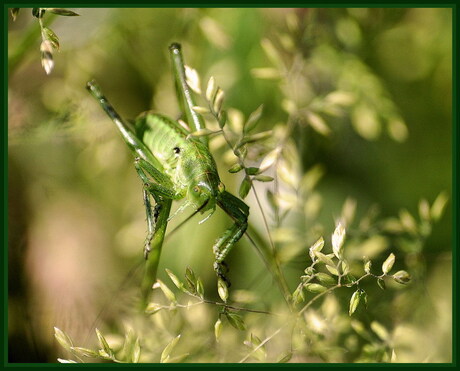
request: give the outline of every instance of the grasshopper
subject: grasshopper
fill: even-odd
[[[225,259],[234,245],[244,234],[248,226],[249,207],[241,200],[227,191],[220,180],[216,164],[207,144],[207,138],[190,136],[191,132],[178,122],[163,115],[149,111],[139,115],[133,126],[122,119],[105,97],[97,83],[93,80],[87,83],[87,88],[93,97],[97,99],[103,109],[116,125],[126,143],[135,157],[134,164],[136,171],[143,183],[143,200],[146,212],[148,232],[144,244],[144,257],[147,261],[145,278],[142,287],[144,300],[148,296],[152,286],[156,279],[156,275],[161,249],[170,215],[172,200],[185,200],[173,216],[190,206],[197,213],[210,212],[200,224],[209,218],[219,206],[233,221],[233,225],[224,232],[214,243],[213,252],[215,256],[214,269],[218,277],[228,283],[224,273]],[[174,43],[169,47],[178,96],[187,124],[195,131],[205,128],[204,119],[192,109],[195,105],[192,94],[185,77],[185,71],[180,44]],[[155,204],[152,208],[152,198]]]

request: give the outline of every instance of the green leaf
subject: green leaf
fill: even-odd
[[[324,254],[319,251],[314,251],[314,255],[322,262],[328,266],[330,266],[334,267],[335,265],[331,258]]]
[[[376,110],[365,104],[354,105],[351,115],[351,122],[356,132],[365,139],[370,141],[375,140],[380,136],[381,132],[381,123],[378,116]]]
[[[121,352],[124,356],[124,358],[128,360],[132,360],[133,356],[133,347],[135,339],[134,338],[134,332],[130,327],[127,332],[125,334],[123,345]]]
[[[218,290],[219,297],[221,298],[223,302],[227,302],[228,296],[228,289],[227,285],[224,280],[219,277],[217,282]]]
[[[377,283],[379,287],[383,290],[387,289],[386,288],[386,285],[384,280],[380,278],[378,280],[377,278]]]
[[[259,174],[259,175],[254,176],[254,180],[262,182],[270,182],[274,180],[274,178],[270,176],[264,175]]]
[[[57,50],[59,50],[59,40],[56,34],[51,29],[47,27],[43,27],[42,31],[43,31],[45,38],[50,41],[53,48]]]
[[[406,209],[402,209],[399,213],[399,217],[401,222],[401,224],[406,231],[415,235],[417,232],[417,223],[415,219]]]
[[[248,194],[251,188],[252,183],[250,178],[247,176],[245,176],[239,188],[239,194],[240,198],[244,199]]]
[[[261,40],[261,44],[266,54],[273,64],[280,69],[284,67],[284,64],[281,57],[273,44],[270,40],[265,38]]]
[[[219,319],[215,322],[214,328],[214,332],[216,340],[216,341],[220,341],[219,340],[221,334],[222,328],[222,322],[219,317]]]
[[[210,113],[210,110],[207,108],[200,106],[193,106],[192,109],[194,112],[201,114],[206,114]]]
[[[324,245],[324,241],[323,237],[320,237],[310,248],[309,250],[309,254],[312,260],[315,260],[315,254],[316,252],[320,252],[323,249]]]
[[[411,278],[411,277],[408,272],[404,271],[405,270],[401,270],[397,272],[392,276],[395,281],[401,284],[406,284],[410,282]]]
[[[438,221],[441,217],[444,211],[446,205],[448,201],[448,197],[447,193],[443,190],[438,196],[433,203],[430,211],[431,217],[434,221]]]
[[[361,298],[360,290],[356,290],[353,294],[350,300],[349,307],[349,316],[350,316],[354,313],[358,306]]]
[[[255,175],[259,173],[260,169],[256,167],[247,167],[246,170],[246,174],[249,175]]]
[[[220,88],[218,88],[216,93],[213,105],[213,108],[214,112],[219,113],[221,109],[223,103],[224,97],[225,96],[224,91]]]
[[[242,170],[243,168],[241,164],[237,163],[235,163],[235,164],[231,166],[231,167],[228,171],[231,173],[236,173]]]
[[[258,346],[263,342],[255,335],[256,334],[251,333],[251,343],[257,347]]]
[[[290,361],[292,357],[292,352],[290,351],[283,353],[279,357],[277,361],[277,363],[286,363]]]
[[[67,9],[59,8],[46,8],[46,10],[52,13],[63,16],[78,16],[80,15],[76,13]]]
[[[251,113],[248,119],[245,123],[243,127],[244,133],[250,132],[252,130],[256,127],[262,114],[263,110],[263,105],[260,105],[256,110]]]
[[[209,136],[209,135],[218,133],[221,131],[213,131],[207,128],[203,128],[188,134],[187,138],[192,137],[198,137]]]
[[[205,95],[208,102],[212,102],[214,99],[215,93],[216,95],[217,88],[214,77],[212,76],[211,76],[208,82]]]
[[[372,262],[367,258],[365,258],[364,269],[364,270],[366,273],[370,273],[370,270],[372,266]]]
[[[279,79],[281,76],[280,72],[277,69],[273,68],[253,68],[252,70],[251,68],[251,73],[255,78],[264,79]]]
[[[98,358],[99,356],[99,354],[97,352],[87,348],[79,347],[71,347],[70,349],[78,353],[83,356],[91,358]]]
[[[110,359],[114,359],[114,353],[112,349],[110,347],[108,343],[105,338],[100,331],[96,328],[96,332],[100,345],[102,349]]]
[[[345,237],[346,232],[344,226],[340,223],[338,223],[333,233],[332,238],[332,246],[334,254],[338,259],[342,259],[343,253],[343,245]]]
[[[431,217],[430,212],[430,206],[427,200],[425,199],[421,199],[419,202],[418,209],[419,207],[419,215],[421,219],[426,221],[429,222]]]
[[[177,300],[174,294],[161,280],[157,280],[157,284],[154,285],[154,288],[159,287],[162,291],[168,300],[172,302],[172,303],[176,303],[177,301]]]
[[[376,321],[373,321],[370,325],[370,326],[372,330],[381,340],[385,341],[389,339],[390,337],[390,335],[386,329],[383,325]]]
[[[304,285],[305,289],[306,289],[311,292],[316,293],[320,293],[326,291],[327,289],[326,287],[319,284],[313,283],[308,283]]]
[[[394,264],[395,260],[395,255],[392,253],[391,253],[382,265],[382,270],[384,274],[387,274],[392,268]]]
[[[146,308],[145,311],[146,314],[154,314],[158,312],[163,309],[164,309],[162,305],[155,303],[149,303]]]
[[[246,326],[243,320],[242,316],[241,316],[238,314],[231,312],[226,312],[225,314],[230,324],[235,328],[239,330],[244,331],[246,328]]]
[[[40,47],[41,55],[41,63],[47,75],[48,73],[49,75],[54,67],[53,52],[52,45],[51,41],[44,39],[41,43]]]
[[[275,149],[269,152],[268,153],[262,160],[259,166],[260,172],[264,172],[272,166],[278,159],[282,150],[282,148],[280,147],[276,147]]]
[[[335,266],[331,265],[326,265],[326,269],[332,274],[337,276],[341,275],[340,274],[338,270]]]
[[[196,290],[199,297],[203,299],[204,295],[204,286],[202,281],[199,277],[196,282]]]
[[[331,276],[325,273],[320,272],[316,274],[316,277],[321,283],[329,285],[332,285],[336,283],[336,280]]]
[[[73,347],[73,343],[70,337],[57,327],[54,327],[55,333],[54,335],[58,342],[67,350]]]
[[[196,293],[196,277],[191,267],[187,266],[186,270],[185,277],[190,288],[193,293]]]
[[[318,133],[324,136],[328,136],[331,132],[331,131],[322,117],[315,113],[310,111],[309,113],[308,111],[306,118],[312,128]]]
[[[251,346],[255,351],[253,354],[258,360],[263,361],[266,359],[266,350],[264,345],[260,345],[263,343],[262,342],[255,334],[251,333],[251,338],[250,340]]]
[[[218,115],[218,122],[220,129],[223,129],[227,121],[227,112],[225,110],[221,110]]]
[[[292,294],[292,299],[294,303],[295,304],[299,304],[305,301],[305,296],[303,290],[303,286],[301,283]]]
[[[174,348],[177,344],[181,336],[180,333],[178,336],[172,339],[164,349],[162,352],[160,360],[161,363],[163,363],[167,362],[170,357],[170,354]]]
[[[273,131],[272,130],[268,130],[268,131],[261,132],[256,134],[246,136],[240,141],[236,147],[236,148],[240,148],[242,146],[246,144],[255,142],[263,140],[268,138],[272,136],[273,135]]]
[[[165,270],[168,275],[174,284],[177,288],[184,292],[188,292],[187,291],[184,285],[174,273],[170,270],[166,268]]]
[[[197,94],[201,94],[201,87],[200,89],[201,84],[199,76],[196,70],[186,65],[184,66],[185,72],[187,85]]]

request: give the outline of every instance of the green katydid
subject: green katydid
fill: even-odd
[[[176,213],[183,211],[188,205],[195,209],[195,213],[211,212],[201,223],[208,219],[219,205],[233,220],[234,224],[214,243],[213,250],[215,257],[214,268],[218,276],[225,281],[224,270],[224,260],[232,248],[245,232],[248,225],[249,207],[241,200],[227,191],[220,180],[215,162],[207,145],[207,137],[195,138],[179,123],[163,115],[147,112],[142,114],[136,119],[134,127],[124,121],[107,100],[96,82],[91,81],[87,83],[87,90],[97,99],[104,110],[116,125],[125,141],[135,156],[135,168],[144,185],[143,196],[147,218],[148,232],[144,247],[144,256],[147,261],[145,277],[142,286],[144,305],[146,304],[152,285],[155,281],[159,259],[173,200],[185,200]],[[170,47],[170,51],[178,98],[188,124],[194,132],[205,127],[203,118],[193,110],[194,100],[185,77],[185,71],[180,45],[174,42]],[[152,209],[151,198],[156,202]]]

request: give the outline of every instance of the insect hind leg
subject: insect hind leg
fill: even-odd
[[[217,239],[213,247],[213,251],[215,256],[214,269],[217,275],[225,281],[229,285],[229,281],[224,274],[227,273],[228,269],[224,261],[234,245],[238,242],[246,231],[248,224],[249,207],[245,203],[226,191],[224,191],[219,196],[217,200],[219,206],[234,220],[234,224],[228,229],[224,233],[221,237]]]
[[[148,260],[148,256],[151,251],[151,247],[152,241],[154,237],[156,229],[157,221],[163,206],[163,203],[161,199],[156,200],[156,204],[152,207],[150,199],[150,194],[144,187],[143,192],[143,200],[146,211],[146,215],[148,231],[144,244],[144,259]]]
[[[169,201],[178,197],[172,189],[171,182],[168,178],[152,165],[148,162],[138,157],[135,161],[135,167],[138,174],[144,184],[143,193],[143,200],[146,211],[148,233],[144,243],[144,257],[147,261],[148,256],[152,249],[152,244],[157,232],[159,224],[167,224],[167,219],[169,215],[169,207],[164,217],[160,218],[163,214],[165,201]],[[150,197],[151,195],[155,201],[155,206],[152,208]]]

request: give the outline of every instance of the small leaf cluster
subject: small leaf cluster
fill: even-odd
[[[369,259],[365,259],[363,268],[364,273],[361,277],[357,278],[350,274],[350,269],[348,261],[344,258],[344,243],[346,232],[344,226],[339,222],[335,229],[331,239],[332,245],[332,252],[327,254],[322,252],[325,244],[323,237],[321,237],[310,247],[309,252],[312,264],[304,270],[305,275],[301,275],[301,281],[295,290],[292,295],[292,299],[295,304],[299,304],[306,301],[306,292],[316,294],[301,310],[302,313],[316,298],[325,293],[343,287],[357,287],[351,296],[349,304],[349,315],[351,316],[356,310],[361,302],[367,307],[367,293],[359,285],[362,280],[368,277],[372,277],[376,279],[378,285],[385,290],[385,283],[384,278],[389,277],[398,283],[403,284],[409,283],[411,278],[408,272],[400,270],[392,275],[390,273],[395,262],[395,256],[392,252],[383,262],[380,275],[376,275],[371,272],[372,263]],[[327,272],[319,270],[324,267]]]
[[[385,128],[390,138],[402,143],[408,138],[408,128],[380,78],[360,59],[344,51],[342,42],[346,42],[339,31],[342,24],[350,23],[359,36],[354,47],[358,47],[361,39],[360,28],[356,19],[348,14],[341,18],[332,17],[331,24],[320,36],[310,34],[315,27],[320,27],[318,19],[299,19],[294,13],[286,17],[286,32],[276,32],[273,38],[264,38],[261,42],[261,46],[272,66],[251,69],[253,76],[260,79],[270,80],[279,83],[279,88],[284,97],[280,105],[288,115],[301,123],[302,127],[311,129],[318,134],[327,137],[334,133],[336,122],[348,121],[355,132],[364,139],[370,141],[378,139]],[[306,53],[297,45],[302,45],[310,51]],[[305,40],[315,40],[312,46]],[[324,84],[317,84],[316,81],[328,81]],[[331,41],[339,37],[339,42]]]
[[[55,327],[55,337],[59,344],[77,359],[78,361],[67,359],[58,359],[59,362],[64,363],[86,363],[87,359],[110,361],[117,363],[138,363],[141,355],[141,350],[140,339],[134,335],[133,331],[130,330],[126,333],[122,348],[116,351],[109,344],[105,336],[96,328],[96,333],[100,348],[95,350],[87,348],[74,346],[70,336],[60,329]]]
[[[253,133],[261,119],[263,111],[263,104],[255,109],[241,125],[233,123],[229,118],[229,114],[223,107],[225,94],[222,88],[218,86],[214,77],[210,77],[206,86],[204,96],[201,91],[199,74],[193,69],[187,66],[186,71],[187,80],[188,84],[193,91],[198,94],[202,94],[206,106],[196,106],[192,109],[198,114],[213,117],[219,128],[214,130],[206,128],[201,129],[190,134],[195,137],[210,136],[221,134],[224,140],[237,162],[232,164],[229,170],[230,173],[244,172],[244,177],[239,187],[239,196],[243,199],[247,196],[251,188],[253,181],[265,182],[269,182],[274,179],[270,176],[262,174],[268,167],[258,167],[246,165],[246,158],[248,154],[247,144],[259,143],[269,138],[273,135],[273,131],[270,130],[257,133]]]
[[[62,16],[76,16],[80,15],[68,9],[58,8],[32,8],[32,15],[38,19],[41,31],[41,38],[42,40],[40,45],[41,59],[41,64],[47,75],[51,73],[54,67],[54,60],[53,55],[54,51],[58,51],[60,46],[58,37],[52,29],[44,25],[43,18],[46,12]],[[11,13],[14,21],[15,20],[21,8],[12,8]]]

